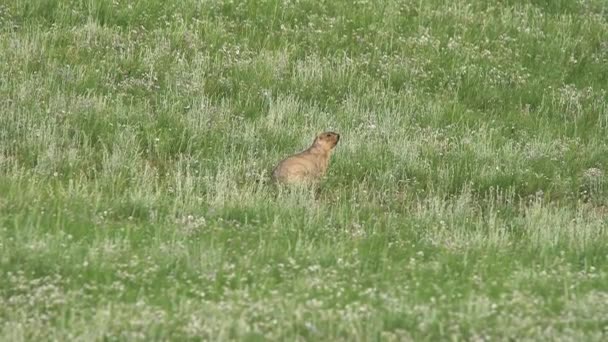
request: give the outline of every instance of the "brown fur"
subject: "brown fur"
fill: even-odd
[[[340,135],[334,132],[325,132],[318,135],[311,146],[306,150],[282,160],[275,168],[271,175],[274,182],[286,184],[315,182],[325,175],[328,167],[330,157],[333,150],[339,141]]]

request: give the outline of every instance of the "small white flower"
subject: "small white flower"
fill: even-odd
[[[584,172],[584,177],[590,179],[595,179],[599,178],[603,176],[603,173],[601,169],[593,167],[588,169]]]

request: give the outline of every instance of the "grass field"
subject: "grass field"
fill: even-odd
[[[608,3],[603,0],[408,1],[284,0],[169,1],[151,0],[0,0],[0,341],[81,340],[268,340],[353,341],[524,340],[605,341],[608,337],[608,85]],[[301,191],[279,193],[265,182],[276,161],[309,145],[316,133],[332,129],[343,135],[319,194]]]

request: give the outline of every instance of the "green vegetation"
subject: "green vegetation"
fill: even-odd
[[[317,340],[340,341],[375,340],[545,340],[604,341],[608,336],[608,189],[605,182],[608,165],[608,5],[604,0],[557,1],[261,0],[198,1],[122,0],[0,0],[0,340]],[[307,147],[317,133],[331,128],[343,135],[320,192],[278,193],[264,181],[278,159]]]

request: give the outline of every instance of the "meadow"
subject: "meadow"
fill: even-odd
[[[603,0],[427,0],[175,0],[0,0],[0,341],[266,340],[309,341],[476,341],[501,340],[603,341],[608,338],[608,92],[608,3]],[[318,194],[305,190],[280,192],[267,183],[269,172],[279,159],[308,147],[317,132],[334,129],[342,136]]]

